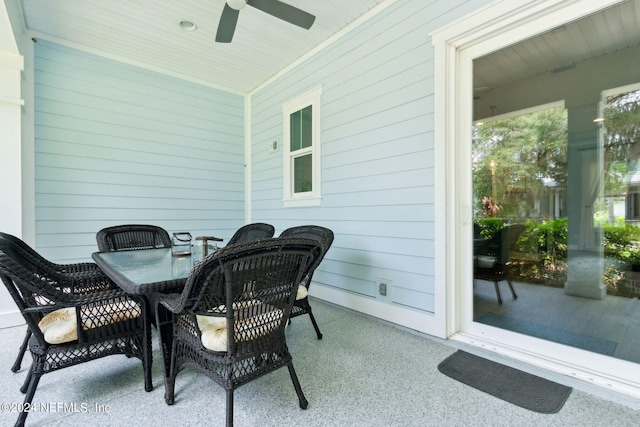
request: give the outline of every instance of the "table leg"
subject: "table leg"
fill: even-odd
[[[173,341],[173,313],[172,313],[161,305],[157,303],[155,308],[157,328],[159,337],[159,344],[162,357],[162,361],[165,390],[165,400],[167,399],[168,391],[170,384],[168,380],[171,373],[171,352]]]

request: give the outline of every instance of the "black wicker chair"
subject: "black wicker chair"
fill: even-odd
[[[100,252],[109,252],[125,250],[147,249],[158,248],[171,248],[171,240],[167,231],[160,227],[152,225],[140,224],[128,224],[126,225],[120,225],[104,228],[97,233],[96,237],[98,248]]]
[[[310,306],[307,293],[315,270],[321,262],[332,243],[334,238],[334,234],[331,229],[315,225],[305,225],[288,228],[281,233],[279,237],[286,237],[307,238],[316,240],[321,244],[322,250],[321,254],[308,269],[303,276],[291,314],[290,318],[296,317],[301,315],[308,314],[316,332],[318,339],[322,339],[322,333],[321,333]]]
[[[474,279],[489,281],[494,283],[498,304],[503,304],[498,283],[501,281],[506,281],[511,292],[513,299],[517,299],[517,295],[512,285],[510,273],[510,254],[512,249],[520,235],[524,230],[525,226],[522,224],[514,224],[502,228],[491,238],[483,244],[474,249]]]
[[[25,409],[30,406],[40,379],[43,374],[113,354],[121,354],[137,357],[142,360],[146,391],[152,391],[150,330],[145,319],[145,299],[128,296],[104,275],[96,274],[61,272],[52,269],[50,263],[41,261],[41,257],[34,257],[32,249],[25,249],[26,244],[16,242],[16,237],[2,233],[0,237],[0,277],[22,314],[32,334],[29,340],[29,348],[33,361],[21,390],[25,395]],[[23,426],[28,412],[19,412],[16,426]]]
[[[248,242],[273,237],[275,230],[272,225],[264,223],[252,223],[239,228],[234,234],[228,242],[226,246]]]
[[[24,256],[32,260],[33,263],[40,264],[43,268],[55,274],[66,275],[71,280],[77,280],[81,277],[92,281],[92,276],[97,276],[101,277],[103,274],[96,264],[87,262],[82,263],[64,264],[59,264],[51,262],[45,259],[22,240],[12,235],[0,232],[0,237],[12,242],[20,247],[24,252]],[[14,373],[19,371],[32,333],[28,326],[25,337],[21,345],[15,361],[11,369]]]
[[[308,403],[300,386],[285,339],[285,328],[295,297],[295,291],[304,272],[319,254],[321,249],[317,242],[307,239],[275,238],[224,247],[194,267],[181,294],[157,294],[157,315],[163,346],[171,349],[170,356],[163,352],[165,375],[165,402],[173,405],[176,376],[186,366],[194,366],[226,390],[226,414],[227,426],[233,425],[233,395],[236,388],[279,368],[287,366],[302,409],[306,409]],[[169,324],[173,333],[162,332]]]

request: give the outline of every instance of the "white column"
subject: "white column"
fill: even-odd
[[[593,111],[597,111],[599,92],[583,95],[591,99],[568,108],[568,176],[569,223],[568,228],[568,263],[567,280],[565,284],[565,294],[597,299],[606,297],[606,288],[603,282],[603,249],[601,243],[601,231],[594,226],[593,217],[593,205],[597,197],[602,194],[603,181],[602,150],[600,146],[597,126],[593,121],[594,115]]]
[[[0,231],[22,236],[22,166],[21,143],[21,118],[23,102],[21,98],[21,73],[24,67],[24,61],[18,50],[12,31],[5,3],[0,4],[0,127],[1,131],[0,144],[0,182],[2,186],[0,193]],[[15,305],[3,285],[0,289],[0,327],[4,327],[24,323]]]

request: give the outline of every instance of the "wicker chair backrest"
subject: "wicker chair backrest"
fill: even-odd
[[[311,281],[314,272],[323,259],[325,255],[331,246],[334,239],[334,234],[332,230],[321,226],[313,225],[305,225],[288,228],[280,234],[280,237],[285,237],[306,238],[316,240],[321,244],[322,250],[320,255],[308,269],[304,274],[302,282],[307,288]]]
[[[275,229],[272,225],[264,223],[253,223],[244,226],[238,229],[231,238],[227,244],[227,246],[231,245],[244,243],[273,237]]]
[[[100,252],[107,252],[159,248],[171,248],[171,240],[168,232],[159,226],[142,224],[128,224],[104,228],[97,233],[96,237],[98,248]]]
[[[247,301],[254,302],[258,300],[282,307],[288,303],[289,294],[293,293],[294,299],[297,286],[296,278],[300,279],[307,268],[320,255],[321,247],[317,242],[309,239],[287,238],[270,238],[224,247],[195,266],[189,275],[178,306],[172,308],[173,312],[182,311],[199,314],[226,313],[226,306],[237,305]],[[279,300],[285,292],[285,300]]]

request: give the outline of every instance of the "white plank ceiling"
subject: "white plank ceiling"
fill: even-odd
[[[282,0],[287,3],[316,16],[313,26],[307,31],[249,6],[244,7],[240,12],[233,42],[226,44],[214,42],[225,0],[21,0],[26,27],[35,38],[39,37],[163,72],[236,92],[247,93],[320,44],[386,0]],[[186,31],[178,25],[181,20],[187,20],[197,24],[197,31]]]
[[[215,36],[225,0],[21,0],[26,28],[35,36],[205,84],[241,93],[250,92],[299,58],[372,11],[390,4],[393,0],[282,0],[286,3],[315,15],[316,19],[310,30],[304,30],[249,6],[241,10],[233,41],[228,44],[215,43]],[[640,46],[640,0],[628,0],[614,7],[476,60],[474,64],[474,86],[477,91],[492,89],[504,84],[543,73],[558,71],[604,54]],[[190,20],[198,26],[196,31],[186,31],[178,26],[181,20]]]

